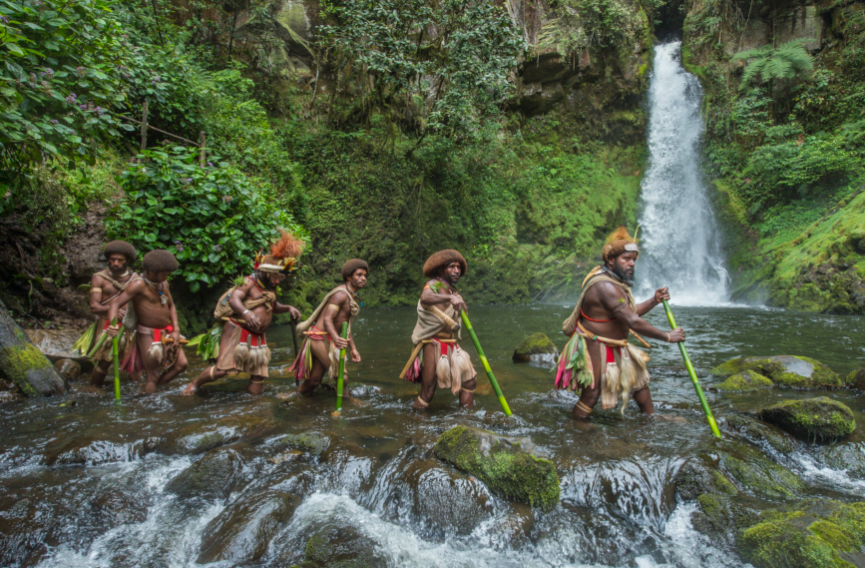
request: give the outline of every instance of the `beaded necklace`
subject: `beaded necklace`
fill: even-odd
[[[142,278],[147,285],[152,289],[157,292],[161,305],[167,305],[168,299],[164,294],[162,290],[163,282],[157,284],[147,279],[146,277],[142,276]]]

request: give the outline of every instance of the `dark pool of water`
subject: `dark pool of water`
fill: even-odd
[[[353,329],[363,362],[349,365],[353,398],[347,401],[341,417],[332,417],[335,399],[329,391],[309,399],[292,396],[295,381],[286,374],[292,356],[290,328],[276,328],[268,335],[275,354],[263,396],[234,392],[212,392],[185,399],[179,392],[205,365],[194,356],[187,374],[149,398],[139,394],[140,385],[124,383],[122,406],[116,407],[109,392],[97,393],[81,384],[68,396],[0,406],[0,534],[0,566],[289,566],[302,560],[309,536],[328,527],[348,527],[373,544],[381,566],[739,566],[739,559],[692,529],[689,520],[693,505],[677,504],[669,483],[684,461],[704,451],[732,451],[744,442],[728,432],[721,442],[712,438],[676,347],[662,344],[651,350],[652,390],[660,418],[641,417],[632,402],[623,415],[616,410],[598,412],[589,426],[575,424],[569,417],[575,396],[554,391],[551,370],[510,361],[514,347],[526,335],[542,330],[562,346],[561,323],[571,308],[557,305],[472,306],[470,316],[515,416],[506,419],[481,372],[476,407],[461,411],[451,393],[439,391],[428,413],[409,410],[418,388],[397,378],[411,350],[410,334],[415,322],[414,309],[365,309]],[[707,391],[716,381],[707,370],[736,355],[810,355],[843,374],[865,365],[865,319],[745,308],[673,308],[688,337],[687,345],[718,420],[783,399],[811,396],[815,393],[774,390],[732,395]],[[552,457],[561,478],[562,501],[547,514],[491,495],[482,484],[437,461],[430,450],[440,432],[456,424],[470,424],[512,436],[528,436]],[[841,471],[819,466],[804,448],[788,465],[806,480],[809,494],[856,500],[865,494],[865,484]],[[186,469],[216,452],[230,452],[231,481],[213,481],[222,494],[183,493],[170,484]],[[278,443],[285,434],[313,431],[327,435],[330,446],[320,458],[288,451]],[[856,391],[834,391],[829,395],[850,405],[861,424],[865,405]],[[203,454],[194,448],[211,439],[223,439],[223,447]],[[660,309],[648,317],[657,326],[667,328]],[[480,365],[467,337],[464,346]],[[857,432],[849,443],[863,441]]]

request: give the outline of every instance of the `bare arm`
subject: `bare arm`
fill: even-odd
[[[658,305],[662,303],[663,300],[669,300],[670,298],[669,292],[667,287],[657,289],[652,298],[637,305],[637,315],[642,316]]]
[[[334,324],[334,319],[337,314],[349,301],[348,295],[345,292],[341,291],[335,294],[331,297],[329,305],[325,307],[323,324],[332,341],[337,348],[344,349],[349,345],[348,341],[341,338],[341,331],[337,331]]]
[[[628,304],[623,292],[615,285],[608,283],[600,283],[600,300],[602,305],[628,326],[628,328],[642,335],[662,341],[675,342],[684,341],[684,333],[681,328],[668,332],[659,330],[640,317]]]
[[[292,320],[296,321],[300,319],[300,311],[296,308],[292,306],[282,304],[277,302],[274,307],[274,313],[290,313]]]
[[[437,281],[430,281],[424,289],[420,299],[422,304],[427,305],[433,305],[439,307],[443,307],[449,305],[453,306],[457,313],[464,310],[467,311],[467,306],[459,294],[436,293],[431,287]]]
[[[125,290],[108,305],[108,311],[106,315],[107,319],[111,321],[117,317],[120,307],[128,303],[141,292],[145,283],[141,280],[137,280],[134,282],[130,283]]]
[[[91,289],[89,299],[89,306],[92,313],[96,315],[104,315],[108,313],[109,305],[102,305],[101,303],[103,295],[102,287],[104,284],[104,279],[96,274],[95,273],[91,279]]]
[[[246,299],[249,290],[253,284],[252,280],[245,279],[243,285],[235,288],[235,289],[229,298],[229,306],[231,307],[235,314],[240,315],[246,310],[242,302]]]

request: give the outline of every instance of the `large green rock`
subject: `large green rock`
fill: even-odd
[[[545,509],[550,509],[558,502],[560,494],[559,481],[553,462],[533,454],[534,446],[529,438],[508,438],[472,427],[458,426],[445,432],[438,440],[434,449],[439,458],[476,477],[485,483],[491,491],[508,498]]]
[[[841,403],[825,397],[819,397],[810,399],[786,401],[764,408],[760,412],[760,418],[765,421],[776,425],[782,429],[803,440],[811,442],[829,442],[845,438],[853,432],[856,426],[853,414],[849,407]]]
[[[279,442],[290,448],[310,454],[314,456],[319,457],[330,445],[330,437],[315,431],[309,431],[296,434],[286,434]]]
[[[840,470],[844,470],[850,477],[858,479],[865,479],[865,443],[861,442],[833,444],[816,448],[812,454],[818,462],[833,469]]]
[[[538,332],[523,339],[514,351],[512,358],[514,362],[546,362],[547,360],[554,361],[558,353],[554,343],[544,333]]]
[[[865,391],[865,369],[858,369],[853,371],[847,376],[846,381],[847,385],[851,387],[861,391]]]
[[[848,568],[865,565],[865,555],[861,552],[865,543],[865,503],[844,504],[836,501],[820,500],[810,500],[784,511],[769,511],[762,513],[760,522],[744,530],[739,540],[739,546],[742,557],[758,568]]]
[[[804,482],[794,473],[782,466],[768,460],[757,451],[747,447],[736,450],[736,455],[724,452],[719,452],[721,470],[742,489],[758,497],[771,499],[786,498],[801,496],[805,488]]]
[[[777,386],[793,388],[815,388],[844,386],[845,382],[827,366],[811,358],[785,355],[767,357],[741,357],[730,360],[713,369],[712,374],[728,377],[748,371],[754,371],[767,377]]]
[[[744,371],[728,378],[723,382],[714,388],[719,391],[726,392],[751,391],[760,389],[771,388],[774,384],[770,379],[754,371]]]
[[[742,435],[750,441],[760,446],[769,447],[782,454],[791,454],[795,448],[795,441],[786,434],[772,427],[750,418],[734,415],[729,415],[726,418],[725,424],[732,430]]]

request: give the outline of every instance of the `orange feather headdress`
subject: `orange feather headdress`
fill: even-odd
[[[639,256],[639,249],[637,243],[636,238],[630,236],[626,227],[621,226],[608,236],[602,251],[602,257],[604,261],[614,258],[626,252],[636,252]]]
[[[264,255],[261,250],[255,258],[255,269],[262,272],[277,273],[288,273],[298,269],[298,260],[302,253],[305,246],[305,242],[297,236],[280,228],[281,237],[270,246],[270,254]]]

